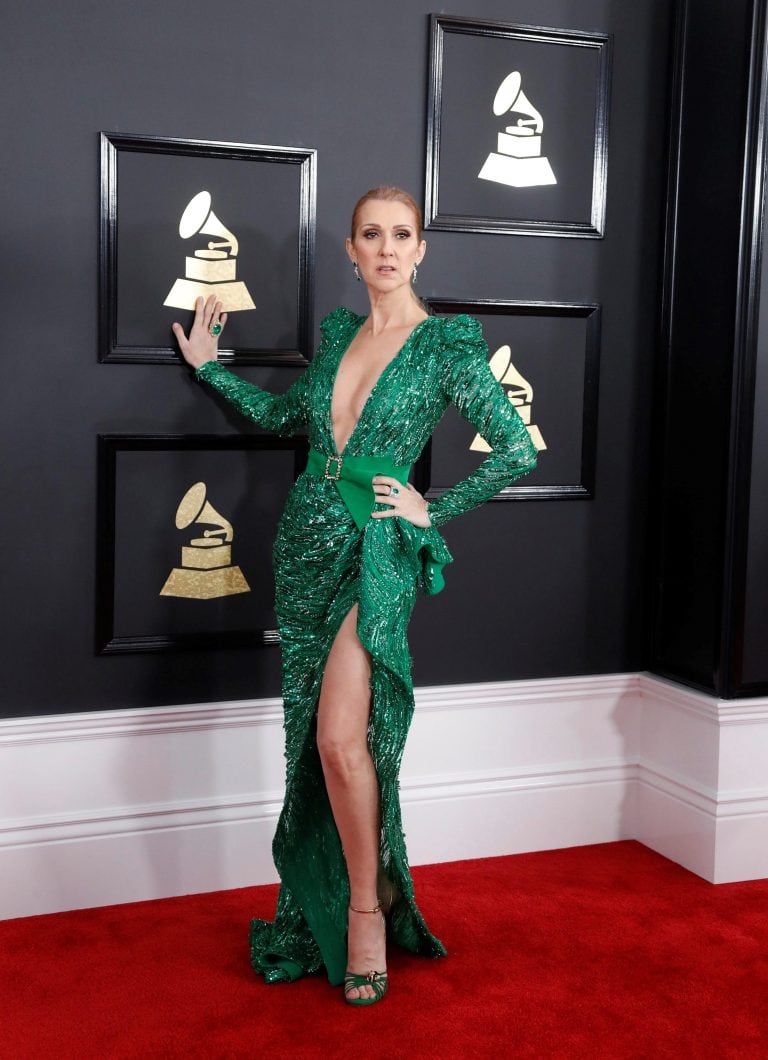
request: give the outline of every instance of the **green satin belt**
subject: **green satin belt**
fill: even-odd
[[[412,465],[396,466],[388,457],[350,456],[327,456],[310,447],[306,470],[311,474],[333,481],[359,529],[364,527],[374,508],[376,500],[372,485],[373,475],[384,475],[395,478],[404,485],[407,483]]]

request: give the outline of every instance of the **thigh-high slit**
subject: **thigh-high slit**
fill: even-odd
[[[370,568],[373,553],[380,567],[388,551],[378,546],[397,530],[393,520],[371,521],[362,532],[356,531],[345,508],[329,489],[316,487],[294,490],[283,516],[273,552],[279,590],[276,605],[282,645],[286,751],[286,795],[273,842],[273,855],[281,880],[275,922],[253,920],[251,926],[251,957],[254,967],[270,981],[289,980],[324,967],[331,983],[341,984],[346,967],[346,941],[349,882],[342,848],[327,792],[317,744],[317,714],[320,690],[330,649],[346,615],[358,603],[357,636],[371,658],[371,698],[367,743],[377,774],[381,823],[379,845],[380,870],[388,877],[399,897],[388,918],[391,938],[413,952],[440,957],[446,950],[429,931],[415,902],[402,829],[398,787],[399,768],[414,705],[405,632],[417,589],[411,572],[381,569],[375,580],[360,577],[362,567]],[[303,538],[307,542],[299,570],[294,559]],[[391,593],[397,592],[397,606],[392,606]],[[323,520],[323,533],[318,533],[317,520]]]

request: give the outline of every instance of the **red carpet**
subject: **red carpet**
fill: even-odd
[[[546,1058],[768,1058],[768,881],[713,886],[632,841],[605,845],[415,868],[417,895],[430,924],[449,947],[448,959],[419,959],[395,950],[390,956],[391,990],[382,1004],[353,1010],[322,977],[268,986],[249,969],[246,939],[250,915],[272,916],[276,887],[259,887],[0,922],[0,1056],[10,1058],[295,1058],[468,1058],[508,1056]]]

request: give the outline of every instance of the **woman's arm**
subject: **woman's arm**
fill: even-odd
[[[445,331],[447,363],[444,388],[447,398],[455,404],[460,414],[470,422],[491,447],[491,453],[471,474],[428,504],[428,512],[433,526],[441,526],[450,519],[488,500],[513,481],[534,469],[537,462],[536,449],[524,424],[488,365],[488,350],[479,322],[467,316],[461,315],[446,321]]]
[[[222,305],[212,294],[205,302],[200,298],[196,299],[195,316],[188,338],[180,324],[174,322],[173,329],[183,356],[189,365],[195,369],[196,378],[209,384],[236,407],[241,413],[267,430],[280,435],[292,434],[308,421],[307,402],[308,380],[307,371],[283,394],[273,394],[236,376],[217,361],[218,337],[226,323],[227,315],[221,313]],[[215,335],[210,332],[214,325]]]
[[[283,394],[273,394],[241,378],[216,361],[208,361],[196,369],[195,377],[211,386],[230,402],[245,416],[270,432],[280,435],[292,434],[308,422],[307,402],[307,376],[309,369]]]

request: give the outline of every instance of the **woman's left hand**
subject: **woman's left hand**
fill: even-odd
[[[409,483],[404,486],[395,478],[383,475],[377,475],[372,478],[373,489],[378,503],[389,505],[390,509],[383,511],[376,511],[372,512],[372,518],[385,518],[395,516],[401,517],[415,526],[426,529],[432,525],[428,512],[427,502],[421,494]]]

